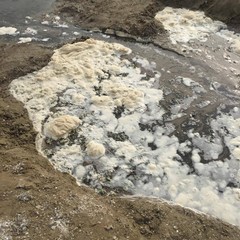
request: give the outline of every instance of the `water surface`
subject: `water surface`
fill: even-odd
[[[46,11],[51,6],[54,1],[55,0],[0,0],[0,26],[5,24],[3,23],[17,24],[21,21],[27,16],[33,16],[42,12]]]

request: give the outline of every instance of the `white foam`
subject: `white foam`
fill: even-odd
[[[203,108],[205,107],[208,106],[211,102],[207,100],[202,102],[196,105],[198,106],[196,107]]]
[[[176,82],[182,83],[183,84],[187,87],[190,87],[194,93],[205,93],[206,91],[202,85],[195,81],[190,78],[182,77],[183,76],[179,76],[176,78]]]
[[[94,158],[98,158],[102,157],[105,153],[105,147],[101,144],[94,141],[90,141],[87,145],[86,151],[88,156]]]
[[[24,31],[24,34],[31,35],[36,35],[37,34],[37,30],[33,28],[29,27]]]
[[[191,40],[196,39],[200,41],[205,42],[211,33],[217,33],[221,28],[226,28],[225,24],[219,21],[215,21],[205,16],[204,12],[198,11],[193,11],[185,9],[177,8],[175,9],[170,7],[166,7],[165,9],[161,11],[156,14],[155,19],[163,24],[164,28],[169,31],[171,41],[175,44],[178,42],[186,43]]]
[[[42,21],[41,24],[44,25],[49,25],[50,24],[49,21],[45,20],[46,21]]]
[[[41,41],[43,42],[46,42],[50,40],[50,38],[45,38],[41,39],[36,39]]]
[[[17,33],[17,29],[13,27],[0,27],[0,35],[16,35]]]
[[[34,39],[30,37],[20,37],[18,43],[27,43],[32,41]]]
[[[60,138],[66,138],[69,132],[73,131],[72,130],[77,128],[81,122],[81,120],[77,117],[68,115],[64,115],[59,117],[52,119],[54,120],[48,121],[45,125],[44,132],[46,136],[52,138],[56,140]]]
[[[231,47],[232,51],[240,55],[240,38],[236,39],[235,38],[232,42]]]
[[[235,33],[234,31],[231,31],[227,29],[225,29],[220,31],[216,34],[219,36],[223,38],[229,42],[230,44],[230,46],[228,50],[230,50],[232,52],[240,55],[240,35]]]
[[[169,32],[171,41],[173,44],[180,43],[187,43],[191,41],[197,40],[203,42],[207,41],[210,36],[214,34],[221,37],[228,41],[229,45],[229,50],[236,54],[240,54],[240,38],[239,34],[235,34],[233,31],[229,31],[224,23],[219,21],[215,21],[205,15],[204,12],[198,11],[194,11],[182,8],[175,8],[167,7],[156,14],[155,19],[163,24],[164,28]],[[200,49],[194,49],[191,47],[184,45],[185,49],[193,51],[199,54]],[[206,58],[212,59],[212,56],[206,54]]]
[[[185,142],[179,142],[178,138],[172,134],[174,127],[171,123],[165,125],[161,124],[165,111],[160,107],[159,102],[164,100],[162,90],[155,88],[155,81],[159,82],[160,73],[156,73],[151,81],[145,81],[145,75],[129,60],[125,59],[124,55],[130,54],[131,50],[121,45],[89,39],[84,42],[66,45],[55,51],[50,63],[41,70],[15,80],[11,83],[10,90],[13,95],[25,104],[35,129],[39,133],[38,140],[38,148],[52,163],[57,169],[73,174],[79,182],[83,181],[96,188],[109,187],[119,187],[136,194],[161,197],[175,202],[216,216],[233,224],[240,225],[240,216],[238,212],[240,205],[239,197],[240,169],[238,156],[238,138],[240,134],[239,109],[235,107],[230,116],[223,114],[212,120],[210,126],[214,134],[211,138],[189,130],[189,139]],[[43,129],[46,122],[62,115],[71,115],[81,119],[82,123],[62,138],[57,138],[56,142],[48,139]],[[224,143],[230,150],[230,159],[217,160],[223,150]],[[194,90],[197,83],[193,80],[179,78],[185,86]],[[189,167],[180,156],[179,151],[183,155],[188,152],[194,169]],[[188,107],[196,96],[183,99],[182,107]],[[137,62],[148,65],[147,61],[142,59]],[[236,184],[235,188],[228,187],[230,183]],[[89,146],[92,142],[95,147]]]
[[[59,16],[55,16],[55,20],[58,21],[61,19]]]
[[[28,27],[24,32],[24,34],[31,35],[36,35],[37,34],[37,30],[36,30],[32,28]]]
[[[63,28],[69,28],[69,26],[65,23],[54,22],[55,25],[56,23],[56,27]]]
[[[0,221],[0,239],[3,240],[10,240],[14,239],[12,237],[12,228],[14,224],[12,221],[3,221],[1,218]]]

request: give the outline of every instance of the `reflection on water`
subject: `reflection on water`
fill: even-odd
[[[54,1],[55,0],[0,0],[0,17],[1,15],[0,22],[0,26],[7,22],[11,24],[16,24],[27,16],[31,16],[33,15],[41,12],[48,9]]]

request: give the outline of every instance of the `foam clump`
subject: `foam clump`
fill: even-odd
[[[233,52],[240,55],[240,39],[236,39],[234,40],[233,41],[233,42],[230,47]]]
[[[32,41],[34,39],[30,37],[22,37],[20,38],[19,39],[18,43],[28,43]]]
[[[140,105],[143,102],[144,94],[143,92],[137,89],[131,88],[123,84],[110,83],[106,83],[104,84],[103,85],[103,91],[110,95],[111,96],[115,103],[115,105],[119,106],[123,105],[127,108],[135,108]]]
[[[229,141],[230,149],[231,150],[232,148],[232,153],[235,158],[239,160],[240,160],[240,147],[239,149],[240,145],[240,136],[238,136],[234,138]]]
[[[13,35],[17,34],[17,29],[13,27],[0,27],[0,35]]]
[[[135,155],[136,155],[137,150],[136,147],[129,142],[124,142],[120,144],[119,145],[119,146],[115,154],[118,156],[123,156],[127,159],[125,160],[129,160]]]
[[[173,44],[180,42],[186,43],[191,40],[196,39],[203,42],[207,40],[207,39],[211,33],[216,33],[227,26],[223,23],[218,21],[214,21],[211,19],[205,16],[204,12],[187,10],[188,9],[166,7],[166,8],[156,14],[155,19],[163,24],[164,28],[170,33],[170,38]]]
[[[108,96],[93,96],[91,99],[91,100],[94,105],[101,106],[108,106],[112,104],[112,99]]]
[[[86,148],[87,154],[88,156],[93,158],[97,158],[102,157],[105,153],[105,147],[103,145],[92,140],[93,141],[90,141],[87,145],[87,150]]]
[[[76,175],[78,179],[82,179],[83,177],[86,173],[86,169],[81,165],[80,165],[76,167],[75,171],[75,175]]]
[[[60,138],[65,138],[69,133],[70,132],[78,127],[81,122],[81,120],[77,117],[68,115],[64,115],[56,118],[46,124],[45,127],[44,131],[46,136],[56,140]]]
[[[24,32],[24,34],[35,35],[37,34],[37,30],[34,29],[30,27],[28,27]]]
[[[234,157],[238,160],[240,160],[240,148],[235,148],[232,153]]]

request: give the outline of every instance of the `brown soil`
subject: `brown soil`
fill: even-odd
[[[117,31],[122,31],[133,35],[145,37],[149,37],[155,35],[159,32],[163,32],[163,30],[156,21],[154,21],[153,17],[157,9],[163,8],[163,4],[161,4],[161,1],[149,0],[134,0],[130,1],[126,0],[118,1],[120,0],[95,0],[91,1],[85,0],[81,1],[77,0],[58,0],[58,9],[60,13],[67,17],[71,17],[74,22],[87,29],[96,27],[104,30],[109,29],[113,29]]]
[[[102,30],[112,29],[133,35],[138,36],[151,38],[164,33],[163,27],[158,23],[154,19],[155,14],[166,6],[190,8],[196,10],[204,10],[206,14],[216,19],[221,20],[229,24],[235,24],[240,22],[240,0],[211,0],[207,1],[203,0],[180,0],[130,0],[91,0],[93,1],[85,0],[57,0],[57,11],[65,17],[70,17],[70,20],[84,28],[89,29],[98,28]]]
[[[176,206],[171,206],[165,203],[139,199],[132,200],[119,198],[115,196],[100,196],[93,191],[83,186],[79,187],[71,176],[54,170],[48,161],[36,152],[34,142],[36,134],[33,130],[26,111],[21,103],[17,102],[8,92],[8,85],[13,79],[39,69],[48,63],[53,51],[35,44],[7,45],[0,44],[0,87],[1,91],[0,100],[0,200],[0,239],[29,239],[33,240],[44,239],[66,239],[70,240],[101,239],[130,239],[134,240],[149,239],[174,240],[240,240],[240,232],[238,228],[206,216],[197,214],[189,210]]]

